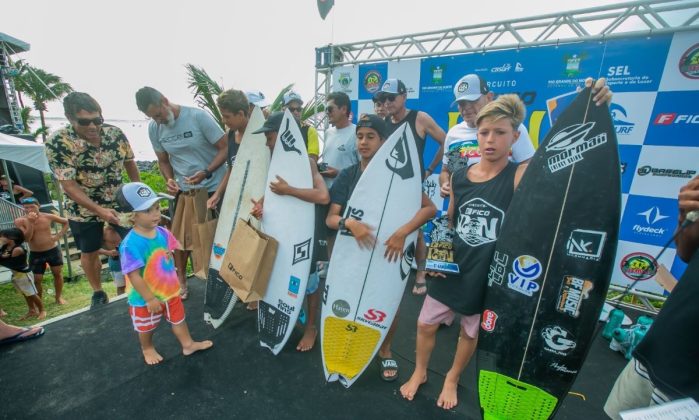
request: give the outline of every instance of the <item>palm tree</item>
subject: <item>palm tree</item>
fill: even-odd
[[[195,100],[200,107],[206,109],[223,129],[225,130],[224,124],[219,110],[216,103],[216,97],[220,95],[224,90],[222,86],[212,79],[204,69],[190,63],[185,65],[187,71],[189,86],[193,91]]]
[[[66,83],[58,76],[27,64],[22,63],[20,70],[20,74],[15,78],[15,85],[16,89],[31,98],[35,109],[39,111],[41,124],[41,134],[44,141],[46,140],[46,134],[45,113],[47,109],[46,105],[49,101],[58,100],[74,90],[70,84]]]

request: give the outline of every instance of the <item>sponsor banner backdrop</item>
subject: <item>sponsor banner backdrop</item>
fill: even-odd
[[[612,283],[625,286],[629,279],[618,266],[626,254],[639,252],[656,256],[676,225],[678,192],[699,170],[699,70],[699,31],[677,34],[622,38],[601,42],[579,42],[550,46],[407,60],[396,62],[359,65],[356,78],[346,66],[333,72],[334,86],[347,84],[347,73],[352,80],[346,89],[355,89],[359,100],[352,103],[357,112],[373,112],[371,98],[388,76],[404,80],[409,91],[406,107],[428,113],[445,131],[461,121],[457,108],[452,106],[454,86],[461,77],[474,72],[484,78],[494,94],[517,93],[526,105],[527,113],[524,123],[536,148],[551,127],[546,100],[571,92],[583,85],[586,77],[606,77],[614,95],[610,108],[619,142],[622,176],[622,219],[619,250]],[[675,258],[674,244],[661,259],[678,279],[686,266]],[[424,190],[433,197],[439,209],[446,210],[448,201],[439,199],[438,179],[435,174],[426,181]],[[437,143],[428,137],[423,161],[427,168],[437,151]],[[639,282],[640,290],[662,293],[662,289],[652,279]],[[645,260],[640,256],[629,261],[635,266],[642,266]]]
[[[333,69],[332,79],[333,83],[331,91],[335,91],[344,92],[349,96],[350,100],[358,100],[359,74],[359,65],[351,65],[349,66],[344,66]]]

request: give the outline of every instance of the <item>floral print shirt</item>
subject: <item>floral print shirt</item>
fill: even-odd
[[[134,154],[128,141],[121,129],[110,125],[103,125],[100,130],[101,138],[101,143],[98,147],[79,137],[71,126],[58,130],[45,142],[45,148],[48,160],[56,178],[60,181],[75,180],[90,199],[104,208],[118,209],[118,205],[115,200],[117,190],[122,184],[122,173],[124,169],[124,161],[134,160]],[[66,209],[71,220],[85,222],[96,221],[100,220],[94,213],[79,205],[69,197],[66,197]]]

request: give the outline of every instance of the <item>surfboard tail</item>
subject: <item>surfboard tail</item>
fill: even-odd
[[[210,323],[214,328],[218,328],[225,321],[232,311],[238,298],[230,287],[219,275],[219,271],[213,268],[209,268],[206,290],[205,291],[205,301],[204,318],[205,322]]]
[[[508,376],[491,371],[480,370],[478,381],[479,397],[484,419],[513,419],[526,418],[534,420],[546,420],[552,415],[558,403],[558,399],[540,388],[517,380]]]
[[[381,333],[377,330],[356,322],[335,317],[327,317],[325,321],[322,339],[322,345],[326,368],[329,375],[337,374],[344,386],[349,387],[364,370],[373,356],[381,337]]]

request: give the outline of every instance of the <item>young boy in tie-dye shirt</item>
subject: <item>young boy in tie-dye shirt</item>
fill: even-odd
[[[121,266],[126,278],[126,290],[132,323],[138,334],[145,362],[150,365],[158,363],[164,359],[155,349],[152,339],[153,333],[163,316],[172,326],[172,330],[181,345],[185,356],[211,347],[213,343],[209,340],[197,342],[191,338],[185,319],[184,305],[179,295],[180,288],[174,264],[173,252],[178,246],[178,241],[166,228],[159,226],[161,215],[159,202],[162,198],[144,183],[129,183],[121,186],[117,194],[117,199],[123,210],[132,212],[133,229],[126,235],[120,246]]]

